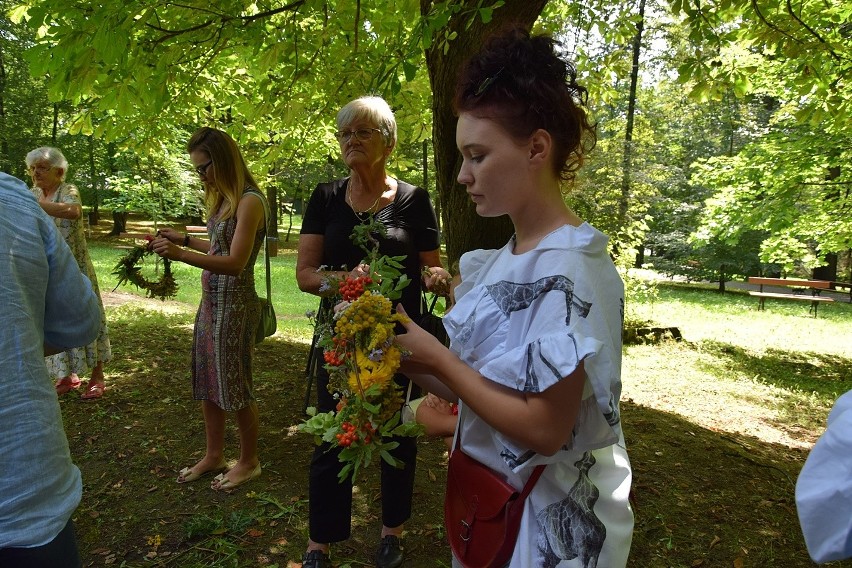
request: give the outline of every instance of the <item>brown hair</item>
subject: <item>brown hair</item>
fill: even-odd
[[[594,147],[596,140],[595,126],[590,121],[586,110],[587,90],[576,83],[576,71],[573,64],[556,53],[557,42],[547,35],[532,36],[525,28],[512,27],[486,41],[482,50],[468,60],[460,74],[453,103],[455,114],[466,113],[493,120],[516,139],[526,140],[538,129],[545,129],[554,140],[554,167],[558,176],[565,181],[571,181],[582,164],[584,155]]]
[[[192,135],[187,144],[187,152],[200,151],[206,152],[212,161],[211,165],[215,173],[214,182],[205,182],[205,195],[209,217],[213,216],[222,208],[220,219],[227,219],[235,215],[240,200],[246,187],[258,188],[258,185],[249,171],[236,142],[226,133],[220,130],[208,127],[201,127]]]

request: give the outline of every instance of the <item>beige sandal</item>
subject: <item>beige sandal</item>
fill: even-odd
[[[222,472],[227,470],[227,464],[223,457],[223,459],[219,465],[209,470],[201,472],[197,472],[193,471],[192,467],[186,467],[179,471],[179,475],[176,481],[181,484],[195,481],[209,474]]]

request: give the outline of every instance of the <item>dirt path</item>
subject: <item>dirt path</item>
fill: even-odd
[[[128,303],[132,303],[138,306],[143,306],[149,309],[158,310],[167,313],[182,313],[195,311],[195,307],[182,302],[167,300],[162,301],[157,299],[149,298],[130,293],[117,291],[105,291],[101,290],[101,297],[105,307],[117,307]]]

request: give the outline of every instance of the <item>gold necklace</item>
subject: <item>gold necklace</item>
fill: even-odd
[[[369,208],[365,209],[359,212],[354,205],[351,194],[351,182],[347,186],[347,191],[346,196],[351,209],[359,219],[362,219],[361,215],[365,213],[369,216],[377,205],[382,196],[383,193],[380,193],[379,195]]]

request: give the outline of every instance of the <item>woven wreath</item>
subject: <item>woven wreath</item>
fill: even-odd
[[[117,287],[125,283],[130,283],[141,289],[145,290],[148,297],[164,300],[175,296],[178,286],[171,271],[171,260],[163,259],[164,268],[159,280],[150,280],[143,275],[140,266],[146,256],[156,254],[149,248],[152,237],[146,236],[146,243],[137,245],[126,254],[120,258],[112,273],[118,277]]]

